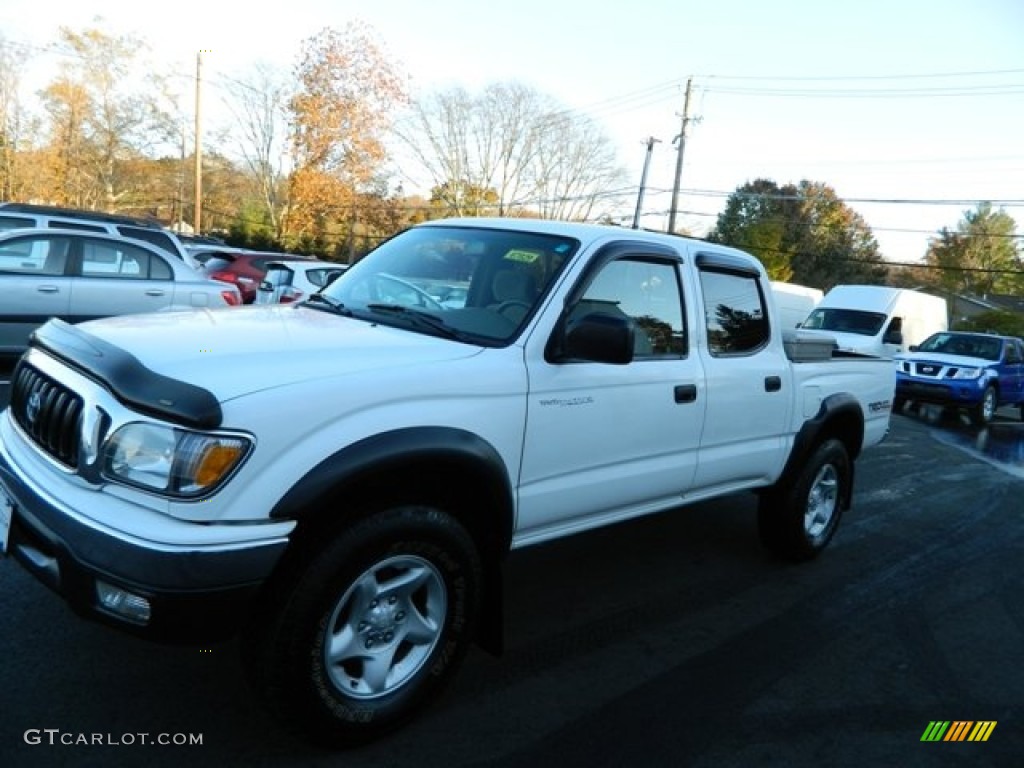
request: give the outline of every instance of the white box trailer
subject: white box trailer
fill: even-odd
[[[824,294],[822,290],[802,285],[780,281],[771,281],[772,292],[777,309],[777,313],[784,331],[801,327],[810,313],[821,300]]]
[[[945,299],[915,290],[873,285],[837,285],[828,292],[809,315],[802,328],[825,333],[835,338],[839,350],[885,357],[908,351],[910,345],[916,345],[935,332],[946,330],[948,326],[948,311]]]

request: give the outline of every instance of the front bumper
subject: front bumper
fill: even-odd
[[[29,478],[20,473],[0,440],[0,485],[14,503],[7,553],[42,582],[62,596],[78,614],[154,640],[178,643],[207,643],[227,638],[240,627],[263,583],[268,579],[288,544],[287,537],[268,534],[266,539],[234,544],[184,544],[148,541],[111,529],[61,506],[60,502],[37,489]],[[147,600],[151,609],[147,621],[133,621],[120,616],[101,605],[97,592],[97,580]],[[248,526],[225,526],[226,532],[236,532]],[[180,521],[181,526],[196,525]]]
[[[981,380],[950,380],[944,381],[922,380],[898,374],[895,391],[896,396],[901,399],[945,405],[967,407],[976,405],[981,402],[984,390]]]

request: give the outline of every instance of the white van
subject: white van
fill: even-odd
[[[803,324],[802,329],[826,332],[835,339],[840,350],[885,357],[908,351],[910,346],[918,344],[933,333],[946,330],[948,326],[947,307],[945,299],[909,289],[870,285],[838,285],[828,291]]]
[[[790,330],[801,327],[810,313],[822,299],[824,294],[822,290],[798,284],[779,281],[771,281],[771,287],[777,311],[783,330]]]

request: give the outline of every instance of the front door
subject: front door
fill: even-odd
[[[636,331],[633,360],[624,365],[579,361],[552,362],[545,354],[548,333],[534,334],[525,350],[529,379],[528,413],[521,473],[516,542],[517,546],[670,506],[680,501],[693,476],[704,418],[705,390],[700,362],[690,347],[679,258],[671,253],[652,253],[652,247],[619,245],[604,258],[594,256],[598,267],[583,275],[562,316],[567,328],[587,314],[602,313],[631,319]]]
[[[71,279],[64,274],[69,260],[69,238],[60,236],[33,234],[7,238],[0,246],[0,359],[0,369],[7,366],[25,350],[32,331],[52,317],[66,319],[69,309]]]

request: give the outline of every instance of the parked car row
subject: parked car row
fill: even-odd
[[[0,373],[10,369],[26,348],[31,332],[53,316],[74,323],[99,317],[149,312],[226,307],[252,302],[271,262],[282,265],[269,287],[263,303],[301,300],[330,282],[344,270],[344,265],[281,253],[249,251],[214,242],[193,241],[185,247],[176,234],[147,219],[96,212],[20,203],[0,203]]]

